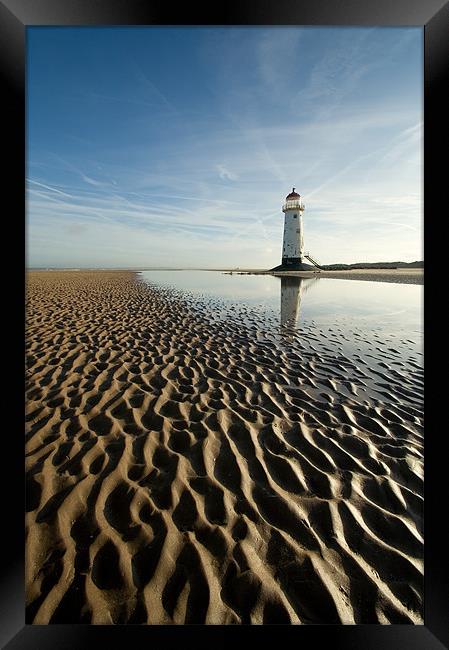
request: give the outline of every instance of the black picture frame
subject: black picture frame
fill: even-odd
[[[245,0],[175,7],[169,2],[147,0],[0,0],[0,62],[3,114],[3,153],[6,164],[3,179],[3,199],[9,198],[9,209],[3,209],[4,251],[13,252],[13,259],[3,264],[3,290],[8,312],[5,337],[7,379],[3,392],[8,419],[4,421],[3,442],[8,455],[1,465],[4,480],[2,510],[2,556],[0,587],[0,644],[9,650],[88,649],[102,646],[172,648],[178,645],[221,648],[236,643],[288,642],[302,649],[310,646],[368,650],[375,649],[440,650],[449,646],[449,585],[446,562],[448,541],[444,532],[447,522],[447,434],[442,413],[445,401],[444,382],[439,383],[432,369],[432,360],[439,357],[433,332],[438,279],[445,276],[443,265],[448,253],[438,256],[435,251],[439,224],[447,212],[447,200],[443,202],[447,184],[447,151],[444,138],[447,107],[445,79],[449,57],[449,3],[440,0]],[[20,356],[24,342],[25,194],[25,65],[26,27],[36,25],[336,25],[419,26],[424,29],[424,117],[424,206],[425,210],[424,247],[426,259],[425,316],[426,386],[425,507],[425,574],[424,625],[394,625],[234,626],[169,626],[25,625],[24,562],[24,498],[23,443],[20,433],[23,420],[23,368]],[[6,467],[11,471],[7,479],[4,474]]]

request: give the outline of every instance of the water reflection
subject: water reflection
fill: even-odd
[[[320,280],[317,278],[306,279],[299,277],[281,277],[281,299],[280,322],[281,327],[295,328],[298,324],[300,312],[300,307],[303,294],[307,292],[313,284]]]
[[[284,276],[224,274],[220,271],[181,271],[147,271],[140,274],[141,279],[159,287],[168,287],[185,292],[205,308],[214,304],[217,317],[220,312],[224,318],[231,316],[245,318],[245,314],[258,314],[258,323],[270,322],[285,329],[298,327],[311,322],[318,326],[340,327],[347,332],[352,326],[368,331],[379,330],[401,332],[403,336],[413,337],[422,331],[422,286],[391,283],[337,279],[288,277]],[[304,293],[313,286],[312,292],[303,300]]]

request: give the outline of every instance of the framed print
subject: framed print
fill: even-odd
[[[427,368],[442,357],[433,315],[445,254],[436,252],[442,210],[437,204],[445,189],[444,144],[449,8],[442,0],[380,3],[282,2],[253,7],[251,2],[179,11],[156,2],[1,1],[0,6],[0,56],[5,94],[5,242],[13,254],[4,267],[6,344],[4,456],[4,554],[0,640],[5,648],[80,648],[102,643],[224,645],[237,641],[312,643],[347,648],[449,648],[449,612],[444,525],[445,482],[444,383],[432,369],[425,375],[426,413],[424,418],[424,338]],[[24,350],[25,374],[16,357]]]

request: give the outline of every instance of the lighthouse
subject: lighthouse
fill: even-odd
[[[278,266],[271,270],[280,271],[285,271],[312,270],[312,266],[304,262],[303,221],[302,214],[305,208],[300,196],[293,187],[292,191],[286,197],[282,209],[284,216],[284,231],[283,236],[282,259],[281,265]]]

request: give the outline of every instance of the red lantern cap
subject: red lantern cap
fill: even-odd
[[[294,186],[292,192],[287,195],[286,200],[293,199],[301,198],[299,194],[295,192],[295,189]]]

